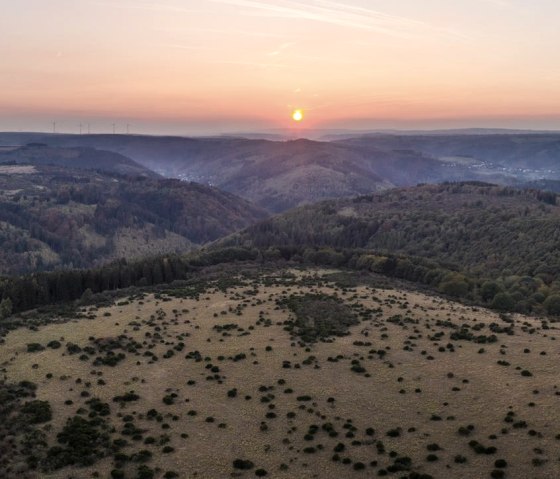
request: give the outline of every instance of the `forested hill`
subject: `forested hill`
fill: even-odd
[[[542,179],[559,179],[560,134],[512,133],[502,134],[492,131],[488,134],[476,130],[459,134],[452,132],[437,134],[372,134],[334,141],[314,141],[302,139],[290,141],[274,141],[233,137],[213,137],[199,138],[109,134],[79,135],[32,133],[0,133],[0,145],[18,145],[43,142],[53,148],[87,148],[115,152],[164,176],[210,184],[244,198],[274,213],[283,212],[296,206],[334,198],[350,197],[382,191],[394,186],[405,187],[423,183],[440,183],[444,181],[484,181],[504,185],[516,185]]]
[[[251,224],[265,216],[263,211],[236,196],[199,184],[145,177],[135,177],[51,166],[17,165],[0,165],[0,274],[15,274],[59,268],[82,268],[95,266],[119,258],[133,258],[164,253],[188,251],[197,245],[214,240]]]
[[[125,156],[115,152],[102,150],[89,147],[52,147],[40,142],[33,142],[21,147],[0,149],[0,164],[7,163],[34,165],[54,165],[79,169],[98,170],[115,173],[137,176],[159,177],[156,173]]]
[[[322,246],[336,248],[364,248],[387,253],[396,253],[423,257],[450,264],[470,274],[492,277],[514,275],[532,275],[555,280],[560,272],[560,207],[556,205],[556,194],[533,190],[522,190],[479,183],[459,183],[455,184],[428,185],[392,190],[382,193],[350,199],[333,200],[298,208],[250,227],[246,230],[222,242],[228,245],[249,245],[258,247],[291,246]]]

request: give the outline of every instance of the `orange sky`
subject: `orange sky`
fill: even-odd
[[[0,130],[48,130],[53,120],[60,131],[76,132],[80,123],[89,123],[94,132],[110,131],[113,122],[122,130],[128,122],[136,132],[199,133],[287,127],[295,107],[304,109],[306,128],[339,128],[495,126],[560,129],[560,4],[555,0],[300,0],[0,0]]]

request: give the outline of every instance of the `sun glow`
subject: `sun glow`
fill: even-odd
[[[303,111],[299,109],[297,110],[295,110],[292,114],[292,119],[297,122],[301,122],[303,119]]]

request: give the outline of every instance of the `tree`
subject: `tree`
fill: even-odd
[[[12,302],[10,298],[4,298],[0,303],[0,319],[2,319],[6,318],[12,314],[12,311],[13,307]]]
[[[510,295],[506,293],[500,292],[495,295],[491,304],[491,308],[503,311],[512,311],[515,307],[515,301]]]
[[[487,281],[482,284],[481,290],[481,296],[484,301],[490,301],[500,292],[501,288],[496,282],[492,281]]]
[[[85,305],[89,304],[91,302],[93,295],[92,289],[88,288],[82,293],[80,300],[80,304]]]
[[[557,316],[560,315],[560,295],[558,294],[555,294],[548,296],[546,300],[544,301],[544,305],[548,314]]]

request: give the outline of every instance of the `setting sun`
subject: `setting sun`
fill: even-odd
[[[292,119],[297,122],[301,122],[303,119],[303,111],[298,109],[299,110],[295,110],[292,115]]]

